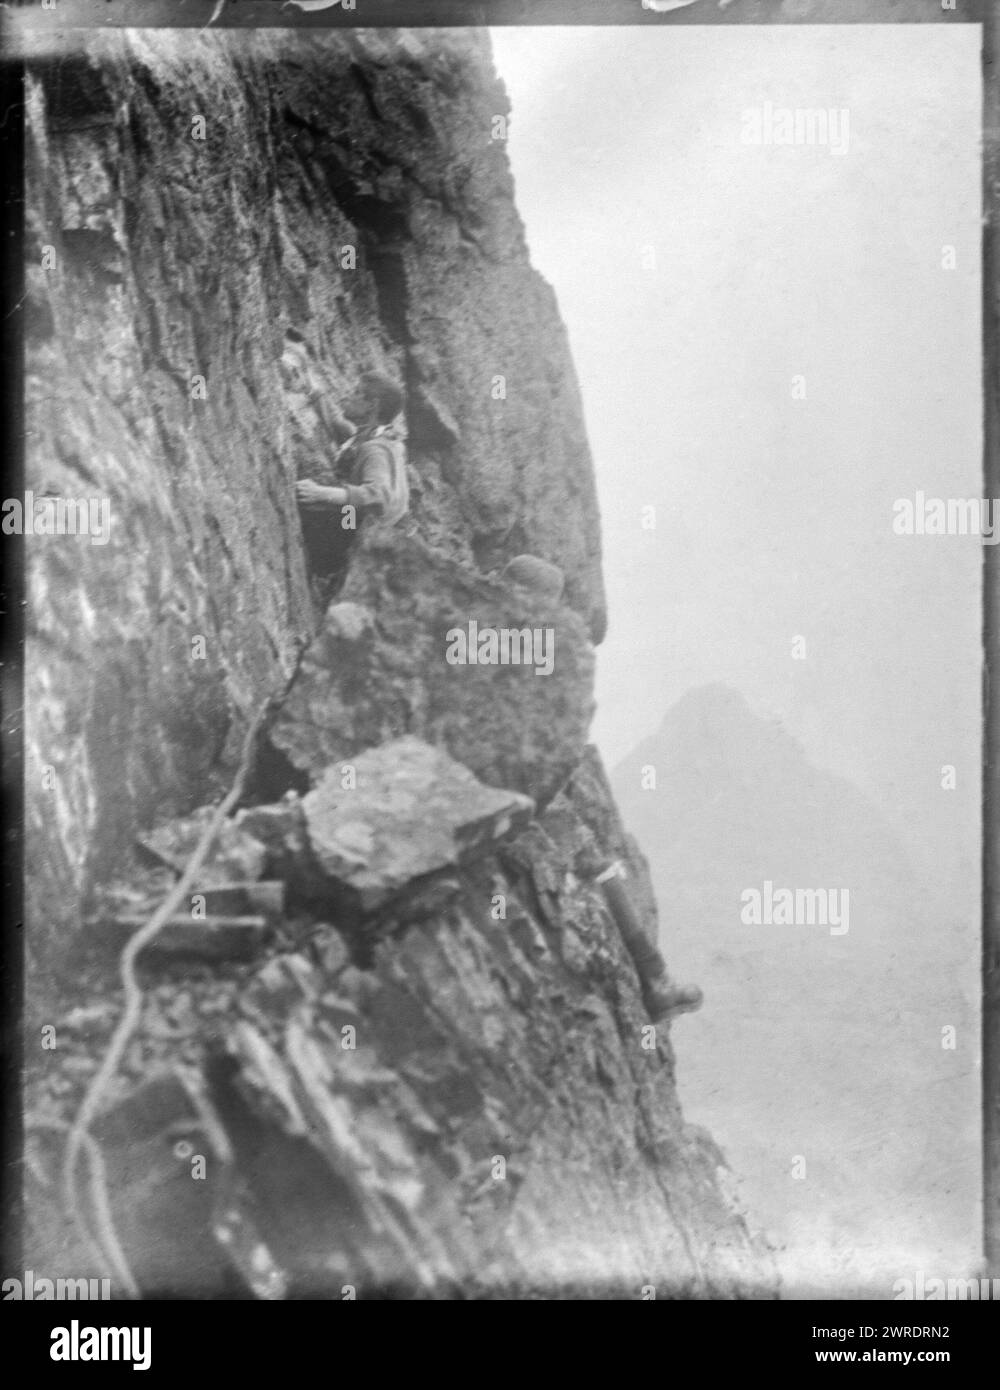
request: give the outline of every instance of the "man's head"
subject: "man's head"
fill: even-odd
[[[343,404],[343,408],[348,417],[362,427],[367,427],[391,423],[403,408],[404,400],[402,388],[393,378],[384,373],[374,370],[363,373],[350,397]]]

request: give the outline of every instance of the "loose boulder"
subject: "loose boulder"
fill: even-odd
[[[413,881],[452,865],[528,822],[535,808],[532,799],[519,793],[485,786],[467,769],[443,751],[409,735],[369,750],[353,761],[354,778],[345,777],[340,766],[331,767],[303,803],[310,846],[321,869],[343,889],[362,912],[370,912],[389,900]]]

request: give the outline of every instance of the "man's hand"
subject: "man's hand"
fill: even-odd
[[[309,507],[324,507],[330,505],[329,493],[334,490],[323,486],[310,479],[304,479],[296,483],[296,498],[300,506]]]
[[[345,504],[348,496],[345,488],[323,486],[310,479],[303,479],[296,484],[296,498],[300,506],[308,508],[320,508]]]

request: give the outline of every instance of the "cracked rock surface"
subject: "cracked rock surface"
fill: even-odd
[[[28,60],[27,337],[28,487],[111,499],[109,542],[38,536],[28,548],[26,714],[29,1005],[27,1034],[26,1268],[105,1275],[59,1202],[62,1139],[121,1013],[116,944],[81,928],[96,917],[133,921],[167,890],[233,775],[249,720],[267,696],[280,697],[254,780],[196,887],[221,937],[240,913],[261,912],[240,956],[149,953],[139,961],[143,1013],[95,1123],[117,1236],[143,1294],[220,1297],[591,1297],[773,1297],[771,1262],[724,1193],[724,1157],[679,1111],[669,1030],[648,1024],[634,967],[593,875],[593,865],[623,858],[642,925],[655,939],[657,917],[646,865],[625,832],[587,731],[593,708],[593,648],[605,632],[598,508],[575,378],[553,293],[529,263],[504,147],[489,134],[508,104],[481,31],[207,32],[89,32],[72,52]],[[293,485],[312,436],[287,410],[279,363],[288,328],[300,334],[335,396],[364,368],[391,368],[406,384],[412,512],[395,531],[360,537],[345,586],[324,618],[312,602]],[[447,633],[468,624],[553,631],[553,668],[448,664]]]

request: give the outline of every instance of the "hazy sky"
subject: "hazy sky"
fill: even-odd
[[[595,736],[610,766],[660,723],[666,709],[688,688],[719,679],[739,688],[757,711],[781,717],[815,762],[852,777],[883,806],[917,853],[975,878],[979,748],[980,542],[966,537],[898,537],[892,533],[893,501],[904,496],[981,496],[979,221],[980,36],[978,26],[832,26],[494,29],[495,60],[514,104],[509,149],[533,261],[555,288],[570,335],[598,477],[611,630],[599,655]],[[741,139],[745,110],[778,107],[848,110],[847,152],[799,145],[748,146]],[[940,767],[958,765],[959,795],[941,792]],[[656,530],[642,530],[642,508],[656,506]],[[806,661],[791,659],[797,635],[806,638]],[[793,399],[793,376],[805,377],[805,399]],[[944,246],[954,247],[956,269],[942,268]]]

